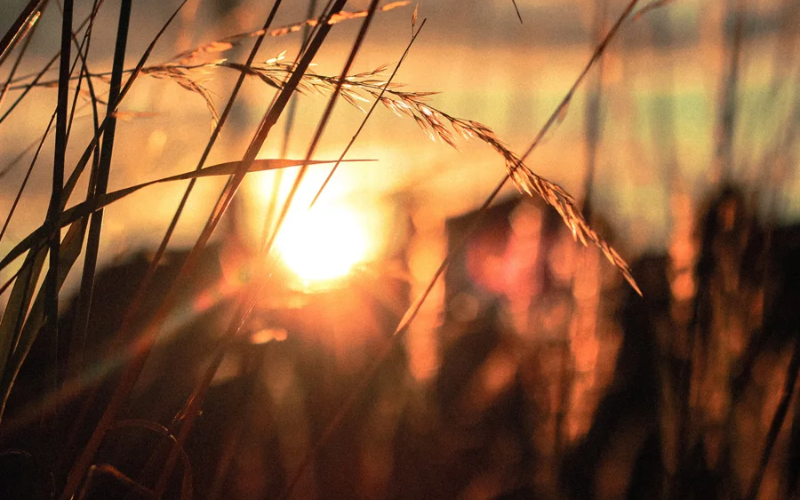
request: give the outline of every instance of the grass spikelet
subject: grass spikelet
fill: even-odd
[[[517,189],[531,196],[536,195],[555,208],[578,241],[585,245],[591,242],[599,248],[613,265],[617,267],[634,289],[640,293],[628,265],[611,246],[593,230],[583,217],[573,197],[559,186],[536,174],[524,164],[523,160],[506,146],[491,128],[477,121],[455,117],[430,105],[429,100],[436,92],[399,90],[405,85],[397,83],[386,83],[385,65],[371,71],[348,75],[341,84],[338,77],[322,75],[307,71],[301,78],[297,86],[297,92],[308,94],[329,95],[338,87],[340,96],[351,105],[364,112],[361,104],[377,100],[397,116],[412,118],[431,140],[440,141],[458,150],[454,137],[459,136],[465,140],[476,139],[487,144],[503,157],[509,174]],[[190,76],[196,69],[205,73],[215,67],[233,69],[258,78],[267,85],[277,90],[282,90],[287,76],[295,71],[294,63],[284,63],[282,54],[263,63],[250,66],[224,61],[188,66],[168,64],[144,70],[148,74],[160,78],[177,78],[180,85],[195,92],[199,91],[184,82],[195,82]],[[568,111],[572,92],[567,97],[557,109],[554,120],[556,124],[564,120]]]
[[[313,18],[269,30],[262,29],[233,35],[201,45],[188,51],[179,54],[174,58],[185,64],[197,59],[204,54],[224,52],[238,45],[247,39],[264,35],[272,37],[279,37],[298,32],[307,27],[314,27],[318,25],[321,19]],[[341,22],[366,17],[369,11],[365,10],[350,12],[343,10],[329,17],[327,24],[332,25]],[[379,8],[378,12],[385,12],[409,5],[411,0],[403,0],[389,3]]]
[[[571,230],[574,238],[579,241],[585,246],[590,242],[599,248],[612,265],[616,267],[635,291],[641,295],[641,291],[632,276],[630,267],[617,251],[598,235],[585,220],[573,197],[565,190],[558,185],[534,173],[522,162],[514,158],[507,158],[506,165],[517,188],[531,196],[536,194],[557,211],[565,223]]]
[[[338,77],[322,75],[307,70],[298,81],[296,91],[307,94],[329,95],[338,89],[339,94],[349,104],[364,112],[362,105],[376,100],[398,116],[411,118],[431,138],[457,149],[455,137],[459,136],[465,140],[477,139],[487,144],[503,157],[510,177],[519,190],[529,195],[536,194],[556,209],[577,240],[584,244],[591,242],[598,246],[611,263],[620,269],[627,281],[638,291],[627,264],[605,241],[596,234],[580,214],[574,199],[561,187],[537,175],[525,165],[522,158],[511,151],[488,126],[472,120],[455,117],[430,105],[429,100],[436,92],[400,90],[403,84],[388,83],[384,72],[388,66],[384,65],[374,70],[350,75],[340,82]],[[172,62],[143,68],[140,72],[155,78],[172,80],[185,89],[198,95],[204,99],[215,123],[220,119],[210,91],[203,84],[213,70],[221,68],[232,69],[257,78],[273,89],[283,90],[288,77],[297,69],[295,64],[284,62],[285,52],[260,64],[247,65],[221,60],[191,64],[186,63],[204,54],[224,52],[248,37],[265,35],[278,36],[316,24],[318,20],[313,19],[269,31],[262,30],[236,35],[203,45],[175,57]],[[340,11],[329,17],[328,24],[366,16],[367,10],[355,12]],[[574,87],[556,111],[552,121],[557,124],[565,119]],[[405,0],[384,5],[379,11],[385,11],[410,4]],[[606,45],[602,44],[591,60],[597,59]]]
[[[172,81],[187,90],[198,95],[204,100],[209,111],[212,115],[213,124],[219,123],[219,113],[215,104],[211,93],[204,85],[204,79],[196,77],[198,72],[202,75],[206,74],[206,66],[194,67],[190,69],[186,67],[172,64],[165,64],[143,69],[142,73],[158,79],[167,79]]]

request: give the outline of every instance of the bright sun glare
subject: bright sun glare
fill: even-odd
[[[366,258],[369,247],[369,238],[357,212],[353,209],[341,206],[317,207],[297,214],[287,219],[276,242],[284,263],[305,283],[329,281],[346,276],[353,266]]]

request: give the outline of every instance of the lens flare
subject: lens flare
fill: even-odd
[[[287,218],[276,243],[284,264],[306,284],[331,281],[346,276],[354,265],[366,259],[370,246],[370,240],[361,217],[355,210],[344,206],[320,206]]]

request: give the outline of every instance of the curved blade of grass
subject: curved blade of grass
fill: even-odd
[[[119,18],[117,26],[117,33],[106,115],[108,126],[104,134],[99,156],[92,169],[89,184],[87,198],[101,196],[107,194],[116,129],[116,117],[115,110],[119,100],[128,36],[132,6],[132,0],[121,0]],[[83,269],[78,297],[78,304],[70,346],[68,365],[71,371],[77,371],[80,364],[88,326],[89,314],[93,302],[94,280],[98,259],[104,210],[100,209],[92,213],[85,248]],[[96,98],[92,91],[92,103],[95,110],[95,127],[97,127]],[[86,73],[86,61],[78,50],[83,63],[82,71]],[[86,32],[88,41],[93,24],[92,22]],[[86,78],[87,82],[91,83],[91,78]],[[79,79],[78,85],[83,81]]]
[[[69,80],[74,65],[70,66],[74,0],[64,0],[62,10],[61,37],[61,54],[59,64],[59,79],[56,111],[55,146],[52,173],[52,189],[45,224],[49,228],[55,228],[61,212],[68,140],[67,133],[69,117]],[[61,233],[57,230],[50,230],[48,234],[47,245],[49,249],[49,267],[42,287],[31,311],[41,302],[44,309],[41,316],[48,346],[49,358],[53,371],[53,376],[50,381],[54,393],[58,388],[59,328],[58,324],[59,294],[60,285],[59,278],[61,239]],[[49,425],[48,433],[52,448],[51,453],[58,449],[56,434],[60,425],[56,422]],[[21,342],[25,340],[25,334],[30,331],[25,327],[22,333]],[[4,373],[4,378],[14,369],[13,364]],[[37,327],[34,337],[39,333]],[[0,394],[5,394],[0,387]],[[56,407],[55,415],[59,414]]]
[[[139,428],[148,430],[165,438],[173,444],[177,444],[175,436],[164,426],[155,422],[141,419],[130,419],[121,421],[112,426],[112,429],[131,428]],[[189,500],[192,498],[193,488],[192,471],[191,462],[188,455],[183,447],[180,447],[182,464],[184,468],[180,500]]]
[[[8,350],[8,358],[0,380],[0,422],[3,415],[9,394],[21,367],[32,345],[45,323],[46,315],[46,296],[49,291],[46,287],[42,287],[37,294],[27,319],[21,329],[18,340],[12,348]],[[72,266],[80,254],[85,226],[85,221],[81,220],[71,226],[60,245],[58,268],[53,273],[56,280],[56,291],[60,290]],[[44,246],[36,255],[34,265],[28,267],[32,272],[22,271],[29,276],[29,280],[17,280],[16,286],[26,287],[26,283],[36,284],[32,278],[38,278],[45,257],[48,249]],[[9,322],[18,321],[24,311],[20,310],[16,315],[9,315]],[[0,332],[0,340],[5,343],[4,332]]]
[[[132,194],[137,191],[156,184],[207,177],[233,175],[242,163],[237,161],[219,164],[199,170],[187,172],[143,183],[102,195],[78,204],[62,212],[58,222],[58,228],[62,228]],[[23,239],[14,247],[8,253],[0,262],[0,270],[4,269],[12,262],[38,243],[44,242],[48,231],[47,225],[42,225]],[[249,172],[267,171],[309,165],[333,163],[333,160],[312,160],[262,159],[253,161]],[[373,161],[354,159],[347,162]]]
[[[31,250],[18,274],[14,284],[0,324],[0,378],[4,375],[7,364],[18,340],[26,316],[28,312],[38,278],[41,272],[47,253],[46,249],[41,248],[37,250]]]
[[[0,116],[0,123],[2,123],[38,83],[41,78],[48,72],[50,68],[60,56],[60,51],[51,58],[39,72],[35,74],[33,81],[27,86],[22,93],[2,116]],[[97,10],[104,0],[100,0],[97,7],[79,26],[76,31],[80,31],[92,17],[96,15]],[[14,91],[14,86],[9,89]],[[23,79],[28,77],[22,77]]]
[[[4,36],[0,42],[0,66],[4,62],[9,52],[24,39],[26,35],[33,26],[39,19],[41,5],[44,0],[31,0],[26,6]]]
[[[0,107],[9,89],[11,83],[26,53],[32,39],[33,39],[33,35],[39,25],[36,21],[32,19],[33,23],[29,22],[30,29],[25,38],[24,42],[10,71],[5,83],[0,91]],[[45,3],[37,13],[36,18],[40,17],[47,4]],[[0,67],[2,64],[2,59],[0,59]]]

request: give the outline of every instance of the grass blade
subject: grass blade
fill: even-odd
[[[40,14],[41,6],[44,0],[30,0],[18,17],[0,41],[0,67],[10,51],[20,43],[39,18]]]
[[[26,87],[22,93],[2,116],[0,116],[0,123],[2,123],[38,83],[41,78],[48,72],[50,68],[60,57],[60,52],[59,52],[51,58],[45,65],[34,77],[33,81],[28,85]],[[79,32],[91,18],[96,14],[97,10],[96,10],[85,19],[78,28]],[[98,7],[102,4],[104,0],[100,0]],[[9,89],[14,91],[14,86]]]
[[[9,89],[11,83],[26,53],[38,24],[34,22],[30,27],[30,31],[26,37],[19,53],[10,71],[5,83],[0,91],[0,107]],[[46,5],[45,3],[37,15],[40,16]],[[0,65],[2,65],[2,60],[0,60]]]
[[[90,195],[95,197],[105,195],[107,191],[116,130],[116,121],[115,110],[118,104],[125,58],[132,5],[132,0],[121,0],[118,26],[106,116],[108,125],[103,135],[103,143],[100,151],[99,162],[93,170],[92,180],[90,184]],[[98,258],[104,209],[100,208],[92,213],[84,259],[84,265],[79,298],[78,317],[70,344],[75,347],[73,354],[79,356],[84,344],[93,297],[94,279]],[[76,358],[70,361],[71,370],[77,370],[80,363]],[[93,97],[93,104],[97,102]],[[91,30],[91,25],[86,33]]]
[[[3,415],[8,398],[20,369],[29,352],[31,347],[42,329],[50,327],[47,306],[47,294],[53,292],[43,286],[39,291],[19,335],[19,339],[10,354],[7,365],[0,380],[0,421]],[[54,274],[56,278],[56,293],[60,290],[68,274],[81,252],[85,226],[85,221],[79,221],[70,227],[65,236],[59,252],[60,261],[57,266]],[[37,255],[31,278],[38,277],[37,269],[41,269],[41,265],[37,266],[39,257],[43,261],[47,251],[42,249]],[[25,279],[20,282],[18,278],[18,283],[24,283]]]
[[[512,0],[513,6],[515,10],[517,16],[520,23],[521,24],[523,24],[523,20],[518,6],[516,2],[516,0]]]
[[[55,113],[53,113],[46,129],[40,141],[33,158],[24,177],[23,181],[18,190],[2,228],[0,231],[0,240],[2,240],[19,203],[29,180],[33,169],[46,139],[52,127],[55,117]]]
[[[179,174],[143,183],[99,196],[78,204],[62,212],[58,221],[57,228],[63,228],[141,189],[157,184],[185,180],[191,180],[203,177],[221,176],[232,175],[240,168],[241,162],[228,162],[197,170]],[[32,247],[42,243],[45,239],[50,228],[46,225],[42,225],[20,241],[0,261],[0,270],[4,269],[15,260]],[[250,172],[265,171],[289,168],[305,165],[325,164],[334,162],[330,160],[306,160],[261,159],[253,161]],[[352,159],[347,162],[372,161]]]
[[[753,478],[746,500],[756,500],[774,448],[779,436],[782,427],[789,410],[791,400],[794,394],[797,381],[800,374],[800,337],[795,343],[792,357],[788,366],[784,382],[784,389],[779,404],[771,421],[763,451],[760,459],[758,468]]]
[[[53,368],[53,392],[58,391],[58,340],[59,272],[61,239],[59,230],[55,230],[62,207],[62,202],[67,143],[67,132],[69,116],[69,90],[71,45],[73,10],[73,0],[65,0],[63,5],[61,43],[61,55],[59,65],[59,79],[57,103],[54,158],[52,180],[52,191],[45,224],[50,229],[48,236],[49,258],[49,267],[40,296],[44,293],[42,302],[44,309],[41,317],[45,322],[45,334],[51,343],[51,361]],[[40,299],[38,296],[33,309],[39,304]],[[56,433],[57,424],[50,430]],[[10,371],[3,373],[5,380]],[[58,448],[54,442],[53,451]],[[52,436],[57,444],[57,436]],[[28,331],[23,328],[23,335]]]
[[[28,312],[35,288],[37,282],[47,254],[45,249],[40,248],[30,250],[20,270],[12,288],[11,294],[0,323],[0,379],[5,375],[7,365],[15,348],[26,317]],[[2,420],[2,411],[0,411],[0,423]]]
[[[65,375],[65,380],[77,375],[82,365],[88,327],[91,299],[91,295],[94,279],[96,264],[91,262],[89,252],[85,252],[83,270],[77,299],[76,311],[69,343],[67,358],[67,371]],[[95,17],[92,15],[82,41],[79,45],[76,34],[72,37],[77,49],[78,56],[81,60],[81,74],[85,78],[90,97],[94,130],[94,135],[98,137],[100,124],[98,108],[98,101],[91,78],[89,74],[88,59]],[[96,192],[96,183],[100,162],[96,149],[92,157],[93,162],[92,169],[87,189],[87,200],[94,197]],[[73,115],[76,109],[80,86],[83,79],[79,79],[73,104]],[[96,14],[99,4],[99,0],[94,0],[92,13]],[[66,389],[62,386],[62,395]]]

